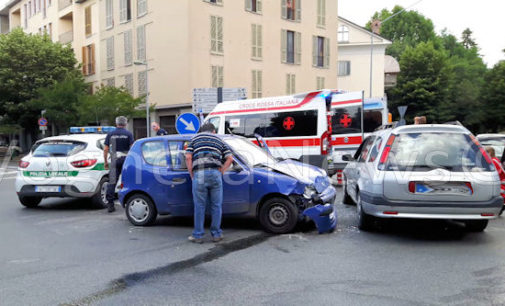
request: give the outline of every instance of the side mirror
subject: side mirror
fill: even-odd
[[[355,160],[353,156],[350,154],[346,154],[342,156],[342,160],[345,161],[353,161]]]
[[[235,163],[234,162],[231,168],[232,171],[237,172],[241,172],[243,169],[239,164]]]

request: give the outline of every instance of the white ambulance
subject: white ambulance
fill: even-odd
[[[293,159],[327,169],[331,150],[331,114],[330,110],[333,103],[342,103],[362,98],[362,92],[352,93],[346,93],[336,90],[322,90],[298,94],[290,96],[284,96],[223,102],[218,104],[205,120],[215,125],[219,134],[233,134],[246,137],[257,143],[255,134],[260,135],[266,142],[271,152],[275,157],[283,159]]]

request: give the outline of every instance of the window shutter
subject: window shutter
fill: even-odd
[[[262,96],[262,71],[257,71],[257,98],[261,98]]]
[[[281,30],[281,61],[282,63],[286,63],[287,61],[287,31],[285,30]]]
[[[256,34],[257,34],[256,38],[257,48],[257,56],[258,58],[262,58],[262,25],[257,25],[256,30]]]
[[[256,70],[252,70],[252,98],[256,98],[257,86],[257,75]]]
[[[137,59],[140,60],[146,60],[146,50],[145,42],[146,44],[145,37],[145,26],[143,25],[138,27],[137,28]]]
[[[147,0],[137,0],[137,16],[142,16],[146,14],[147,12]]]
[[[211,50],[212,52],[216,52],[217,50],[217,41],[216,28],[216,18],[215,16],[211,16],[211,25],[210,29],[211,35]]]
[[[317,66],[317,51],[318,47],[317,42],[317,36],[312,36],[313,46],[312,50],[313,62],[313,66]]]
[[[325,68],[329,68],[330,62],[330,40],[329,38],[325,38],[324,41],[324,49],[325,47],[324,54],[324,66]]]
[[[107,49],[107,70],[111,70],[114,69],[114,37],[112,36],[107,39],[106,47]]]
[[[294,0],[296,1],[295,5],[296,9],[296,19],[297,21],[301,21],[301,6],[302,0]]]
[[[108,28],[112,27],[113,23],[113,12],[112,14],[113,5],[112,0],[106,0],[106,4],[105,2],[106,8],[106,28]]]
[[[291,93],[290,87],[291,83],[290,77],[291,78],[290,74],[286,74],[286,94],[288,95],[292,94]]]
[[[261,13],[262,11],[262,0],[256,0],[256,9],[258,13]]]
[[[127,11],[126,0],[120,0],[120,22],[122,22],[126,21],[127,17]]]
[[[82,48],[82,67],[83,75],[88,75],[88,62],[87,51],[87,47],[85,46],[83,47]]]
[[[217,0],[216,3],[218,4],[222,4],[223,3],[222,0]]]
[[[218,87],[217,84],[217,66],[211,66],[211,87],[214,88]]]
[[[125,65],[131,65],[132,63],[133,58],[132,55],[132,32],[133,31],[129,30],[125,32],[124,33],[124,57]]]
[[[255,58],[257,57],[257,38],[256,33],[257,29],[255,24],[252,24],[251,27],[251,35],[252,53],[252,57]]]
[[[92,74],[96,73],[95,72],[95,44],[91,44],[91,52],[90,61],[91,65],[89,73]]]
[[[223,66],[218,66],[218,87],[224,87],[224,81]]]
[[[287,5],[286,0],[281,0],[281,16],[283,19],[287,19]]]
[[[292,94],[296,93],[296,89],[295,85],[296,81],[296,76],[297,75],[293,74],[291,76],[291,90]]]
[[[326,24],[325,20],[326,14],[326,0],[321,0],[322,4],[321,13],[321,24],[324,25]]]
[[[245,0],[245,9],[248,11],[252,11],[252,5],[251,1],[253,0]]]
[[[223,44],[223,18],[221,17],[217,17],[217,47],[218,47],[217,51],[221,53],[225,52],[224,51]]]
[[[299,32],[295,32],[295,64],[301,64],[301,33]]]

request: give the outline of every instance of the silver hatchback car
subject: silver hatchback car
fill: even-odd
[[[370,229],[375,217],[382,218],[450,219],[463,221],[469,231],[483,231],[486,227],[489,219],[497,218],[503,205],[503,200],[500,194],[500,180],[491,160],[477,140],[466,128],[456,125],[410,125],[376,131],[365,139],[354,155],[345,155],[342,159],[350,161],[343,172],[344,176],[343,181],[344,203],[349,204],[356,203],[358,216],[359,228],[365,230]]]

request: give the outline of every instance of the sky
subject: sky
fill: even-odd
[[[437,33],[439,33],[445,28],[452,34],[459,38],[463,30],[468,27],[473,31],[473,36],[480,49],[480,52],[489,68],[500,60],[505,60],[505,55],[502,51],[505,47],[505,1],[503,0],[483,0],[479,1],[471,0],[423,0],[410,8],[417,11],[433,21]],[[339,15],[363,27],[373,14],[375,12],[386,8],[390,10],[397,4],[404,7],[408,7],[420,0],[338,0],[338,5]],[[8,0],[0,0],[0,7],[3,7]]]
[[[459,40],[464,29],[468,27],[473,33],[473,37],[480,49],[480,53],[483,57],[485,62],[490,68],[500,60],[505,60],[505,53],[501,51],[505,48],[505,0],[483,0],[479,1],[471,0],[423,0],[416,4],[419,0],[338,0],[338,5],[339,15],[359,25],[364,26],[374,13],[384,8],[391,10],[397,4],[403,7],[408,7],[415,3],[410,9],[418,12],[432,20],[435,26],[435,31],[439,34],[445,27],[449,33],[455,35]]]

